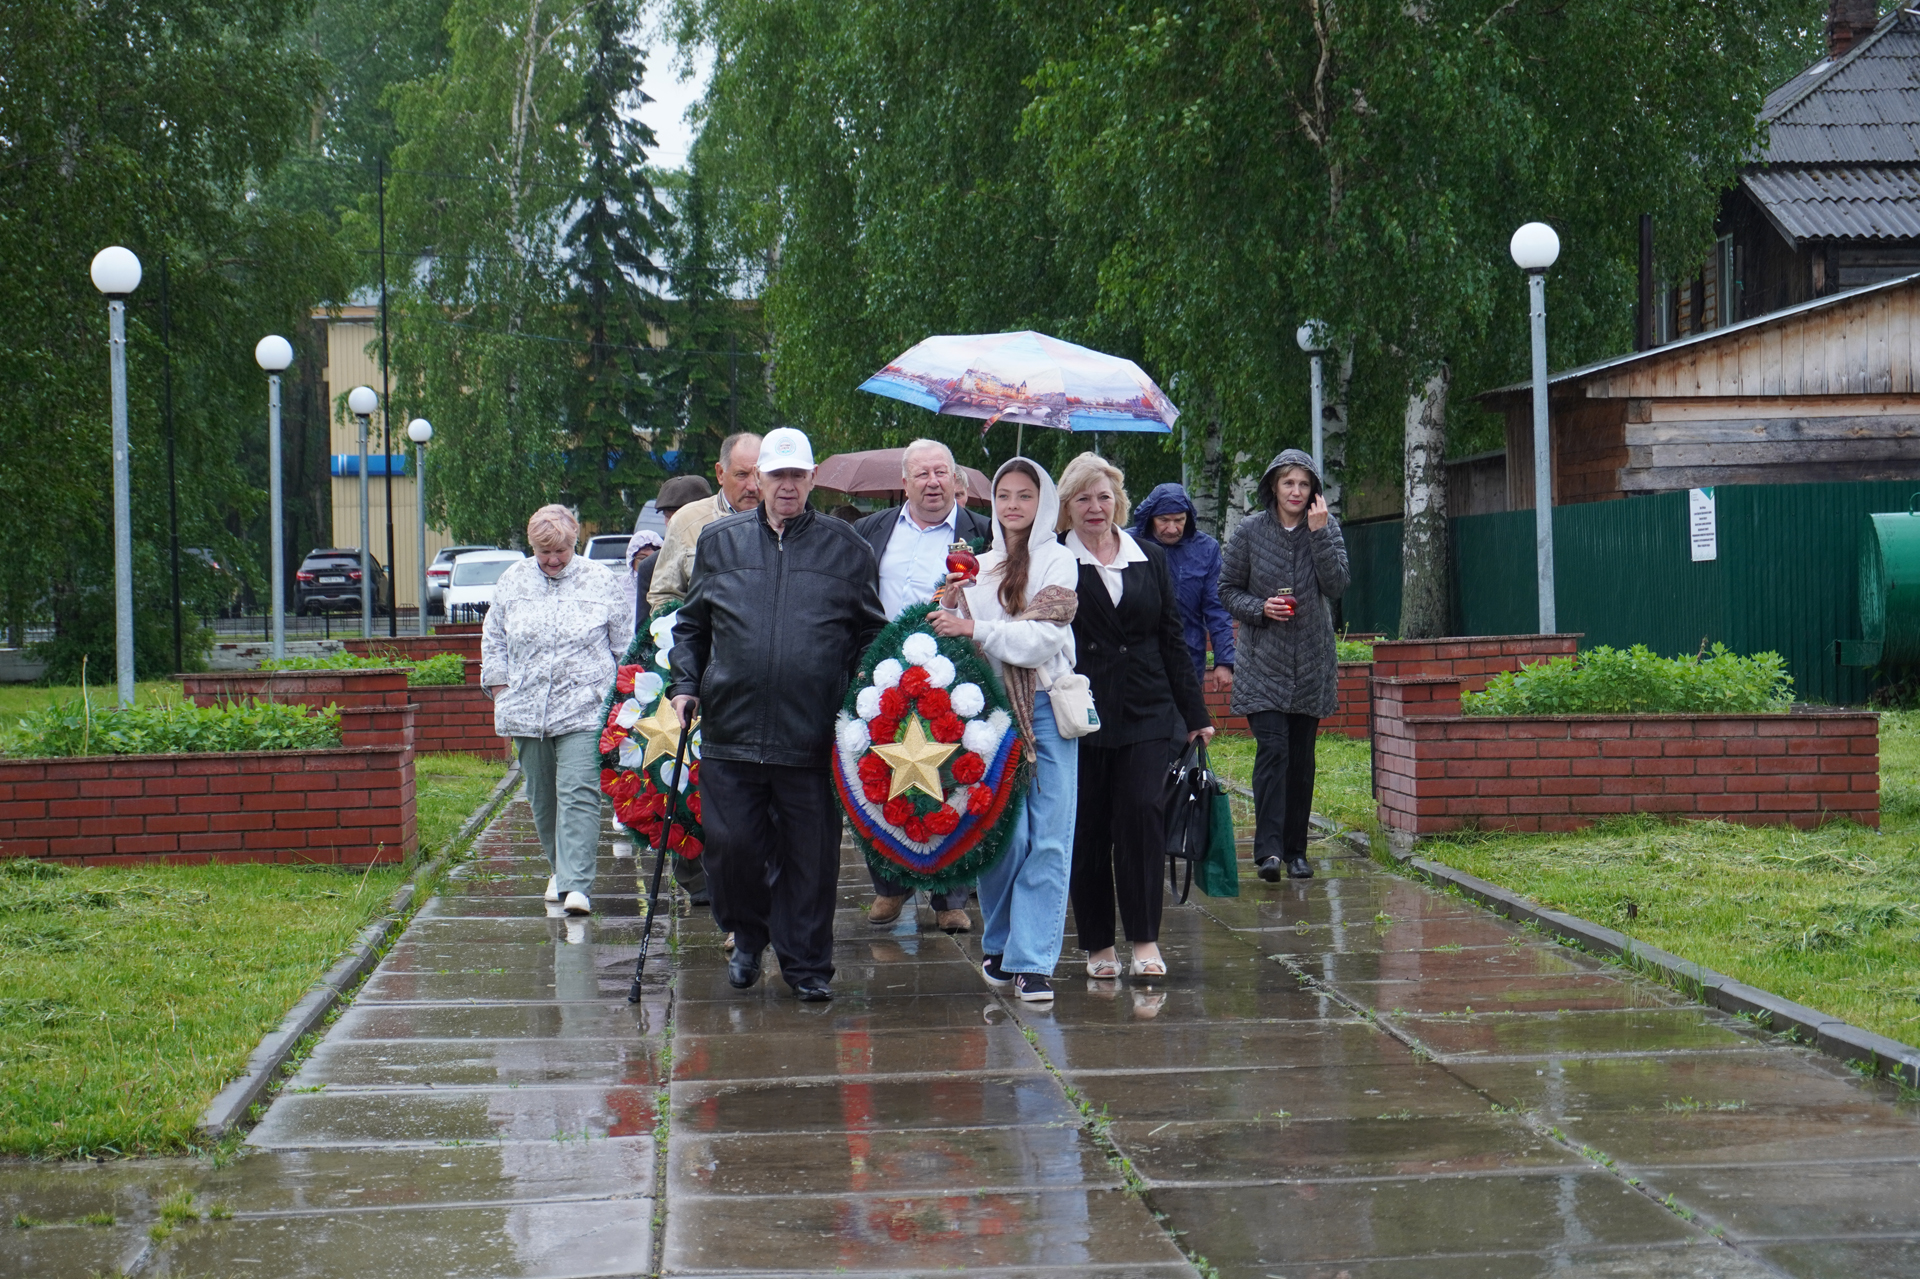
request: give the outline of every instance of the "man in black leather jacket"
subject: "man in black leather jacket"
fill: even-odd
[[[702,719],[701,811],[715,914],[736,939],[729,982],[740,989],[757,982],[763,949],[771,941],[785,979],[804,1001],[830,1000],[832,919],[837,886],[841,822],[829,772],[837,713],[860,656],[886,623],[878,598],[876,562],[867,544],[849,525],[808,509],[814,461],[804,434],[781,427],[763,437],[759,456],[761,506],[708,524],[698,539],[690,591],[675,623],[670,696],[683,719],[697,707]]]

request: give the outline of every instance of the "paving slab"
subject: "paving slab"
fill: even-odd
[[[641,1003],[625,1003],[650,860],[614,855],[614,831],[604,831],[592,919],[566,920],[538,896],[546,875],[521,801],[483,832],[478,855],[420,912],[229,1163],[67,1184],[0,1165],[0,1204],[61,1223],[0,1238],[0,1276],[106,1273],[138,1262],[141,1275],[455,1276],[944,1274],[1112,1279],[1199,1274],[1199,1259],[1233,1279],[1392,1279],[1552,1275],[1704,1279],[1920,1272],[1920,1108],[1877,1086],[1637,976],[1543,941],[1458,900],[1317,842],[1315,880],[1271,885],[1246,876],[1241,898],[1167,905],[1162,941],[1171,972],[1157,981],[1087,979],[1070,930],[1052,1005],[1021,1005],[979,978],[979,934],[939,934],[923,901],[884,929],[866,923],[867,868],[849,848],[839,873],[833,1002],[801,1005],[768,964],[755,989],[730,988],[720,928],[680,898],[657,926]],[[185,1185],[233,1217],[189,1225],[149,1251],[143,1234],[164,1196]],[[111,1228],[76,1224],[92,1202],[116,1213]]]

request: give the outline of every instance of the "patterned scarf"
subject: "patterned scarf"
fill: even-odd
[[[1033,726],[1033,717],[1038,671],[1033,668],[1004,665],[1004,681],[1029,758],[1035,758],[1037,747]],[[1075,591],[1059,586],[1044,586],[1028,600],[1025,608],[1008,620],[1042,621],[1069,626],[1077,612],[1078,597]],[[961,596],[960,611],[965,615],[971,616]]]

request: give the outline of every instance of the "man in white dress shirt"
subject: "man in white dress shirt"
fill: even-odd
[[[911,606],[930,601],[946,581],[945,559],[953,542],[962,540],[983,551],[993,538],[991,520],[967,508],[958,498],[965,488],[965,478],[946,444],[922,438],[907,445],[902,458],[903,484],[907,499],[905,505],[875,513],[856,522],[854,528],[871,544],[878,562],[880,602],[890,621]],[[868,910],[869,921],[878,926],[896,922],[913,890],[872,874],[875,897]],[[966,905],[970,890],[930,894],[939,928],[952,934],[971,931]]]

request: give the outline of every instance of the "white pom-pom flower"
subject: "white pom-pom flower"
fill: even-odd
[[[861,720],[870,720],[879,715],[881,707],[881,689],[870,686],[860,690],[856,697],[856,710]]]
[[[987,723],[993,727],[998,734],[1004,734],[1012,726],[1012,719],[1009,713],[1003,709],[995,709],[987,718]]]
[[[968,750],[990,761],[1004,731],[995,727],[989,720],[976,719],[968,722],[963,730],[962,745]]]
[[[864,720],[845,717],[843,713],[838,730],[838,739],[842,750],[848,754],[857,756],[863,753],[870,743],[870,733]]]
[[[957,673],[952,661],[943,655],[937,654],[923,665],[930,683],[933,687],[945,689],[951,684]]]
[[[661,676],[652,672],[643,672],[634,679],[634,697],[643,704],[649,702],[663,691],[665,681]]]
[[[877,664],[873,674],[872,685],[880,690],[896,687],[903,675],[905,669],[901,662],[889,657]]]
[[[902,645],[902,655],[913,665],[924,665],[938,655],[937,642],[932,635],[922,632],[914,632],[906,637]]]
[[[986,702],[983,690],[976,683],[968,682],[957,685],[950,690],[949,696],[952,709],[955,714],[964,719],[970,719],[978,715],[984,710]]]

